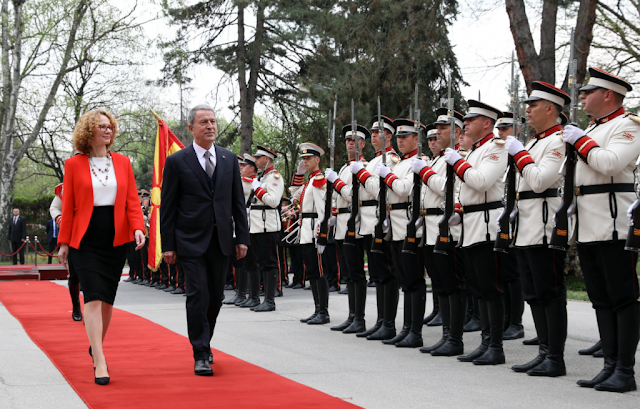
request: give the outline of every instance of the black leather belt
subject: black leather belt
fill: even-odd
[[[633,183],[609,183],[611,184],[606,184],[579,186],[575,188],[575,195],[577,196],[595,194],[605,193],[622,192],[633,192],[635,191]]]
[[[274,208],[269,206],[263,205],[253,205],[249,208],[251,208],[251,210],[278,210],[278,208]]]
[[[302,219],[307,218],[318,218],[318,213],[314,213],[316,212],[312,213],[301,213],[300,215]]]
[[[537,193],[533,191],[525,191],[516,193],[516,199],[519,200],[535,199],[540,198],[558,197],[558,188],[550,188],[540,193]]]
[[[363,207],[376,206],[378,205],[378,201],[376,200],[367,200],[363,201],[360,201],[360,206]]]
[[[464,214],[470,213],[489,210],[496,209],[504,207],[501,201],[494,201],[496,202],[491,202],[473,205],[466,205],[462,207]]]
[[[343,208],[338,208],[337,211],[338,214],[350,213],[351,211],[351,209],[347,207]]]
[[[387,207],[389,210],[408,209],[410,205],[410,203],[409,202],[405,202],[403,203],[396,203],[387,205]]]
[[[426,211],[426,215],[442,215],[444,214],[444,210],[440,208],[427,208]]]

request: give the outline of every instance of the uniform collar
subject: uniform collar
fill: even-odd
[[[416,149],[406,154],[402,155],[402,158],[403,160],[406,159],[413,157],[413,156],[417,155],[418,150]]]
[[[487,135],[474,143],[471,150],[472,151],[480,147],[486,143],[494,138],[494,134],[492,133],[491,133]]]
[[[254,175],[255,176],[246,177],[242,176],[243,181],[248,182],[253,182],[251,181],[255,180],[256,176]]]
[[[387,152],[387,153],[391,152],[395,151],[394,150],[393,146],[389,146],[383,151]],[[380,150],[375,153],[375,157],[381,156],[383,152],[382,150]]]
[[[620,107],[620,108],[613,112],[603,117],[596,119],[595,122],[597,124],[602,124],[607,122],[625,113],[624,107]]]
[[[558,124],[540,133],[536,134],[536,138],[539,140],[546,138],[546,137],[555,133],[562,130],[562,126]]]
[[[265,175],[274,170],[274,167],[272,166],[270,167],[263,172],[263,175]]]
[[[310,179],[321,173],[321,170],[319,169],[313,172],[309,175],[309,179]]]

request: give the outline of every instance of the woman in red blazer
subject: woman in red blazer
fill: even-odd
[[[110,381],[102,345],[110,323],[116,293],[126,256],[126,245],[135,239],[138,251],[145,243],[143,219],[134,176],[130,160],[125,156],[108,151],[117,133],[117,122],[110,112],[98,110],[86,112],[80,119],[73,133],[74,148],[81,153],[65,161],[65,173],[63,185],[62,215],[58,242],[60,246],[59,260],[64,266],[69,261],[77,272],[83,291],[85,307],[85,326],[90,344],[89,352],[94,362],[94,379],[96,384],[105,385]]]

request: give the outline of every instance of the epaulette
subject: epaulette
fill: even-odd
[[[54,190],[55,195],[57,195],[61,200],[62,198],[62,196],[63,184],[61,183],[57,185]]]
[[[323,174],[319,173],[321,174],[316,175],[314,178],[312,183],[314,187],[320,188],[324,186],[326,183],[327,182]]]
[[[505,145],[506,141],[498,137],[495,137],[490,141],[496,144],[501,146]]]
[[[277,172],[275,172],[274,175],[275,178],[277,179],[281,178],[281,175]]]
[[[639,124],[640,126],[640,117],[632,113],[627,113],[627,117],[637,124]]]
[[[391,155],[391,161],[395,164],[397,164],[400,160],[396,152],[389,152],[386,154]]]

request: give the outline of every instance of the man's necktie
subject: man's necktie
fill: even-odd
[[[18,216],[14,216],[14,224],[17,224],[18,218]]]
[[[213,179],[214,168],[213,164],[211,160],[211,152],[207,150],[204,154],[205,162],[205,171],[209,177],[209,178]]]

